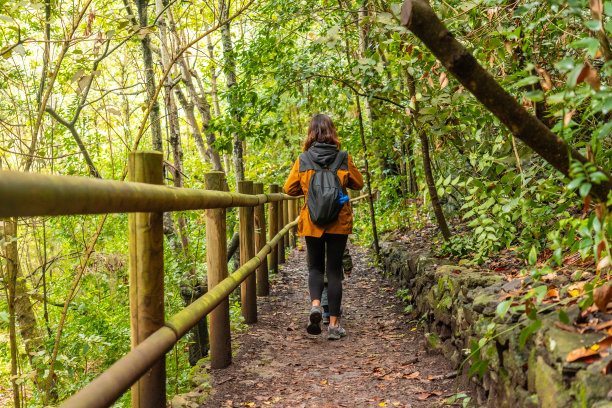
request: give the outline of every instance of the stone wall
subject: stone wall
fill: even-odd
[[[606,335],[572,333],[559,328],[554,324],[558,319],[556,310],[538,312],[543,326],[528,339],[524,348],[519,350],[519,336],[522,329],[531,323],[523,312],[508,313],[504,322],[494,319],[496,308],[504,293],[522,286],[523,282],[519,280],[508,282],[499,273],[478,271],[451,264],[447,261],[434,258],[428,253],[408,251],[404,245],[398,242],[383,243],[382,254],[385,270],[397,279],[404,288],[410,288],[415,315],[423,317],[430,343],[441,350],[458,368],[469,354],[471,339],[477,341],[489,332],[492,339],[480,349],[480,358],[491,360],[481,381],[476,374],[470,381],[475,385],[475,406],[506,407],[536,407],[555,408],[576,407],[611,408],[612,374],[602,375],[602,368],[612,360],[612,355],[589,365],[581,362],[568,363],[564,360],[570,351],[579,347],[588,346],[602,339]],[[570,319],[575,319],[580,311],[577,306],[567,310]],[[461,374],[466,380],[471,362],[465,362]]]

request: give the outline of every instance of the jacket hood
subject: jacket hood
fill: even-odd
[[[339,151],[335,144],[327,144],[318,142],[314,142],[311,146],[308,151],[311,153],[313,161],[323,168],[329,168],[332,164],[336,157]]]

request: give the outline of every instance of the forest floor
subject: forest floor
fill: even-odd
[[[294,250],[272,283],[270,297],[258,299],[259,320],[244,333],[235,335],[232,341],[239,345],[231,366],[227,369],[210,371],[210,383],[214,391],[204,407],[381,407],[434,407],[449,406],[443,400],[465,390],[458,389],[451,364],[439,351],[429,349],[423,333],[417,322],[403,312],[403,304],[396,294],[398,289],[396,283],[386,278],[380,269],[371,265],[368,250],[351,245],[350,249],[355,266],[352,275],[344,281],[342,326],[347,330],[347,336],[339,341],[328,341],[325,328],[320,336],[306,334],[309,304],[305,250]]]

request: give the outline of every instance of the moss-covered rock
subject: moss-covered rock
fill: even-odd
[[[470,380],[480,385],[475,392],[473,402],[478,406],[503,407],[587,407],[612,408],[612,402],[607,400],[607,394],[612,388],[612,375],[601,375],[602,365],[610,362],[605,359],[589,366],[582,362],[566,362],[567,353],[579,347],[587,347],[595,343],[605,336],[600,334],[579,334],[563,330],[555,325],[558,318],[556,313],[540,311],[538,318],[542,320],[542,328],[528,338],[524,345],[518,344],[522,329],[533,322],[520,310],[509,310],[504,321],[500,322],[494,314],[503,294],[533,283],[532,279],[527,277],[508,282],[499,274],[454,265],[434,258],[424,252],[411,253],[400,243],[384,244],[383,261],[388,272],[396,277],[403,285],[411,290],[413,305],[428,331],[427,337],[432,347],[440,349],[458,368],[464,362],[466,349],[470,349],[471,342],[486,337],[491,340],[480,350],[479,358],[489,360],[488,370],[481,382],[476,375]],[[581,311],[576,305],[565,309],[572,323]],[[465,374],[470,367],[468,363],[463,366]]]
[[[535,386],[537,395],[542,408],[564,408],[570,406],[570,395],[563,381],[561,373],[550,366],[545,362],[542,356],[537,356],[535,366]]]

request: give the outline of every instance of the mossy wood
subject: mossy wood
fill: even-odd
[[[283,221],[282,225],[286,225],[289,221],[289,201],[285,200],[283,202],[282,200],[283,212]],[[284,245],[285,249],[290,247],[290,234],[287,234],[284,238]]]
[[[284,194],[273,194],[247,195],[229,192],[180,188],[142,183],[94,179],[84,177],[49,175],[8,171],[0,171],[0,218],[20,216],[68,215],[113,213],[178,211],[246,206],[256,206],[262,203],[297,199]]]
[[[240,254],[241,266],[250,261],[254,254],[254,209],[251,207],[239,207]],[[256,282],[256,278],[255,274],[250,274],[244,281],[241,286],[241,303],[242,315],[245,319],[245,323],[250,324],[257,322]],[[238,191],[243,194],[253,194],[253,181],[242,180],[238,182]]]
[[[271,202],[269,205],[269,239],[271,240],[278,232],[279,227],[278,220],[278,202]],[[269,258],[269,268],[274,274],[278,273],[278,253],[279,249],[278,247],[274,247],[271,252]],[[276,194],[280,191],[280,187],[274,183],[269,186],[270,195]]]
[[[261,204],[255,208],[254,221],[254,230],[255,252],[259,252],[266,245],[266,221],[264,204]],[[263,261],[258,268],[256,274],[256,278],[257,296],[269,296],[268,266],[268,263]],[[253,185],[253,194],[263,194],[264,190],[263,183],[255,182]],[[295,200],[290,202],[295,204]]]
[[[279,241],[279,244],[277,250],[278,264],[280,265],[285,263],[285,242],[284,238]],[[278,202],[277,219],[277,223],[279,230],[284,224],[284,210],[282,202]]]
[[[208,209],[206,213],[206,237],[208,290],[210,291],[228,276],[227,260],[227,249],[225,244],[226,236],[226,211],[222,209]],[[211,367],[215,369],[224,368],[230,365],[232,360],[229,303],[229,299],[225,298],[219,302],[217,307],[209,313],[210,343],[210,355]],[[206,190],[220,190],[224,188],[224,172],[210,172],[205,174],[204,181]]]
[[[128,220],[129,230],[129,275],[130,285],[129,290],[131,325],[131,345],[133,349],[153,333],[164,325],[164,269],[163,246],[163,213],[159,212],[129,214]],[[132,407],[156,407],[165,408],[165,358],[160,358],[132,388]],[[128,155],[129,181],[162,185],[163,181],[162,153],[157,152],[133,152]]]
[[[288,219],[291,220],[295,219],[297,215],[297,201],[289,201],[288,204]],[[289,235],[288,233],[289,241],[289,245],[291,248],[295,248],[296,244],[296,234],[294,229],[291,229]]]

